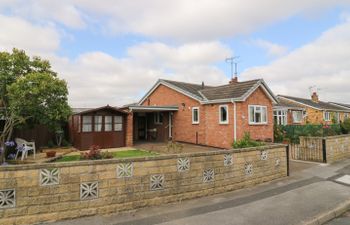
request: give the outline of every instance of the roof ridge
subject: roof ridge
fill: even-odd
[[[261,79],[254,79],[252,80],[251,80],[240,82],[233,84],[227,84],[216,86],[209,88],[210,90],[217,89],[230,86],[234,86],[238,84],[242,84],[255,81],[257,82],[263,80]],[[205,88],[201,90],[201,91],[205,90],[204,91],[207,89]]]
[[[180,81],[165,79],[158,79],[161,81],[170,82],[174,82],[178,83],[187,84],[199,86],[202,86],[202,84],[194,83]],[[214,86],[207,86],[208,87],[216,87]],[[206,87],[206,85],[204,85],[205,87]]]

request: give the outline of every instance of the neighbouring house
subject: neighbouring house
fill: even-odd
[[[127,113],[121,110],[107,105],[103,107],[91,109],[87,109],[81,108],[77,109],[73,109],[73,115],[69,119],[69,132],[70,140],[75,148],[82,150],[86,150],[93,145],[97,145],[103,148],[108,148],[121,147],[125,146],[126,135],[126,119]]]
[[[274,116],[276,124],[286,125],[301,124],[299,125],[308,124],[327,124],[338,123],[349,117],[350,109],[333,103],[324,102],[319,100],[318,94],[314,92],[310,99],[281,95],[277,96],[279,103],[274,106]]]
[[[237,78],[233,78],[229,84],[218,86],[208,86],[204,84],[196,84],[160,79],[154,85],[137,104],[133,104],[120,108],[128,112],[126,132],[126,145],[131,146],[135,143],[141,141],[166,141],[171,140],[216,147],[225,148],[231,148],[233,142],[240,139],[244,136],[245,132],[249,132],[252,138],[258,140],[273,141],[273,104],[277,104],[277,100],[273,93],[262,79],[238,82]]]
[[[330,102],[330,104],[337,105],[335,106],[341,107],[347,110],[350,110],[350,104],[338,103],[334,102]],[[344,118],[349,118],[350,116],[350,111],[349,113],[345,113],[344,116]]]

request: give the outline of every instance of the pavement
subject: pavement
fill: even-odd
[[[291,176],[253,187],[217,195],[171,204],[141,209],[130,212],[116,214],[104,216],[94,216],[46,224],[49,225],[149,225],[153,224],[168,225],[212,225],[216,224],[225,225],[292,225],[301,224],[305,225],[322,224],[342,214],[350,209],[350,184],[346,184],[347,179],[346,175],[350,175],[350,159],[332,165],[300,162],[295,161],[291,162]],[[328,223],[327,225],[350,224],[350,218],[346,212],[344,215]]]

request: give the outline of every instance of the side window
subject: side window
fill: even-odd
[[[82,132],[91,132],[92,130],[92,116],[83,116],[82,128]]]
[[[222,124],[228,124],[229,120],[228,119],[228,106],[226,105],[222,105],[220,106],[219,107],[219,123]]]
[[[114,131],[122,131],[123,129],[123,120],[122,116],[114,116]]]
[[[199,124],[199,119],[200,121],[199,116],[199,107],[193,107],[192,110],[192,124]]]

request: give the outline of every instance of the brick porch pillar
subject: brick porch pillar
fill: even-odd
[[[129,112],[127,116],[126,127],[126,142],[125,142],[127,147],[132,147],[133,145],[133,112]]]

